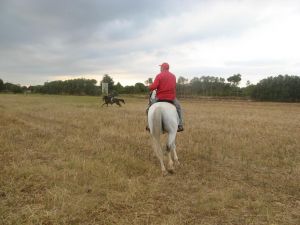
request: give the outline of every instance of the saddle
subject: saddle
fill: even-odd
[[[172,100],[160,99],[156,101],[159,102],[166,102],[171,104],[175,106],[174,102]]]

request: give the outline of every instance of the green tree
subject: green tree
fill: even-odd
[[[124,93],[124,88],[120,83],[119,81],[114,87],[113,89],[119,94]]]
[[[101,86],[103,82],[104,83],[108,83],[108,88],[110,93],[112,91],[114,86],[114,82],[112,78],[107,74],[105,74],[101,82]]]
[[[129,94],[134,94],[135,90],[134,86],[125,86],[124,89],[124,93]]]
[[[252,94],[251,92],[251,97],[257,100],[274,101],[300,101],[300,77],[298,76],[291,76],[287,75],[283,76],[284,75],[279,75],[276,77],[269,77],[260,81],[254,88]]]
[[[180,76],[177,80],[176,89],[177,95],[180,97],[185,97],[185,96],[187,92],[187,85],[186,85],[188,81],[188,79],[183,77],[184,76]]]
[[[228,82],[232,83],[233,88],[233,92],[237,93],[236,94],[236,96],[238,96],[240,89],[238,87],[239,83],[241,80],[241,76],[240,74],[236,74],[228,78],[227,79]]]
[[[147,92],[147,87],[142,83],[136,83],[134,87],[135,93],[143,93]]]
[[[16,85],[11,83],[5,83],[4,85],[4,89],[8,92],[18,93],[22,93],[23,91],[20,85]]]
[[[31,93],[41,93],[41,91],[42,85],[35,85],[37,86],[30,85],[28,88],[29,91],[30,89]]]
[[[146,86],[148,86],[152,84],[153,82],[153,78],[148,78],[145,82]]]
[[[183,77],[184,76],[179,76],[178,80],[177,78],[177,83],[181,85],[183,85],[187,83],[188,81],[188,79]]]
[[[233,83],[234,86],[238,86],[240,81],[241,81],[241,75],[240,74],[236,74],[232,76],[227,78],[227,81],[231,83]]]
[[[97,81],[94,79],[84,79],[84,93],[87,95],[96,95],[98,94],[98,90],[97,85],[96,87]]]
[[[2,79],[0,79],[0,93],[3,89],[4,91],[4,83]]]
[[[21,88],[23,93],[28,91],[28,90],[27,86],[22,86]]]
[[[207,96],[228,96],[232,95],[233,91],[233,87],[231,87],[229,83],[225,83],[225,79],[220,77],[208,76],[203,76],[199,77],[194,77],[194,78],[190,80],[189,85],[184,88],[189,88],[188,92],[193,94]]]
[[[96,86],[97,82],[95,79],[87,79],[82,78],[78,79],[73,79],[64,81],[58,80],[57,81],[45,82],[44,85],[32,86],[29,87],[28,90],[31,90],[32,93],[56,94],[60,94],[81,95],[99,95],[100,91],[98,86]]]

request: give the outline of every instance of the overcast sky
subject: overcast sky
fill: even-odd
[[[239,72],[242,76],[242,86],[248,80],[254,84],[266,77],[281,74],[300,75],[300,1],[284,0],[183,0],[53,0],[0,0],[0,77],[6,82],[18,83],[24,85],[31,85],[42,84],[47,81],[71,79],[83,77],[101,80],[104,74],[109,74],[115,82],[119,82],[123,85],[132,85],[138,82],[143,82],[150,77],[154,77],[159,71],[158,65],[164,62],[169,62],[171,71],[178,77],[182,76],[190,79],[204,75],[216,76],[226,78]]]

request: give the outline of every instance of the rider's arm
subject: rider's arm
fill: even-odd
[[[153,83],[153,85],[152,83],[149,87],[149,90],[152,91],[158,88],[160,80],[160,77],[161,76],[157,75]]]

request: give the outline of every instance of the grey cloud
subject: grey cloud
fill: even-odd
[[[76,73],[93,70],[103,61],[107,63],[118,60],[119,56],[125,53],[128,48],[120,48],[108,47],[109,51],[105,51],[112,41],[125,40],[133,37],[150,22],[151,17],[163,16],[165,9],[160,1],[100,1],[96,0],[86,1],[80,0],[50,1],[31,0],[23,1],[11,0],[7,1],[3,0],[0,4],[0,70],[1,74],[29,74]]]
[[[279,66],[286,65],[289,63],[285,60],[279,59],[253,59],[251,60],[233,60],[225,62],[225,65],[239,67],[270,67],[270,66],[274,67]]]
[[[50,1],[31,0],[23,1],[11,0],[13,1],[5,1],[1,3],[0,16],[0,25],[1,29],[0,44],[5,42],[6,46],[10,41],[14,44],[25,44],[46,41],[52,38],[63,38],[67,40],[77,40],[73,37],[78,37],[78,39],[83,41],[103,27],[107,24],[111,25],[111,21],[134,21],[134,23],[140,23],[140,25],[135,25],[135,29],[138,27],[142,28],[142,24],[147,23],[149,17],[156,16],[162,12],[155,10],[159,5],[161,9],[163,4],[158,1],[124,1],[120,0],[104,1],[92,0],[88,1],[80,0]]]
[[[167,58],[171,54],[169,49],[179,49],[182,44],[192,42],[202,42],[215,39],[237,37],[247,30],[256,26],[260,22],[255,19],[256,13],[242,11],[242,15],[228,13],[219,19],[217,12],[216,17],[212,16],[206,21],[193,21],[191,17],[187,24],[181,23],[182,16],[195,13],[199,15],[213,9],[217,1],[171,0],[104,0],[66,0],[62,1],[54,0],[0,0],[0,76],[8,78],[14,76],[21,81],[21,75],[33,80],[39,77],[41,83],[52,75],[85,74],[96,71],[103,71],[118,67],[125,70],[126,66],[131,73],[142,73],[146,71],[126,64],[136,62],[145,55],[156,59]],[[260,62],[229,61],[225,64],[232,67],[251,66]],[[185,25],[193,27],[186,32],[181,32]],[[167,21],[169,24],[161,26],[164,30],[156,27]],[[215,71],[227,71],[226,68],[215,68]],[[199,71],[199,67],[196,66],[189,71]]]

